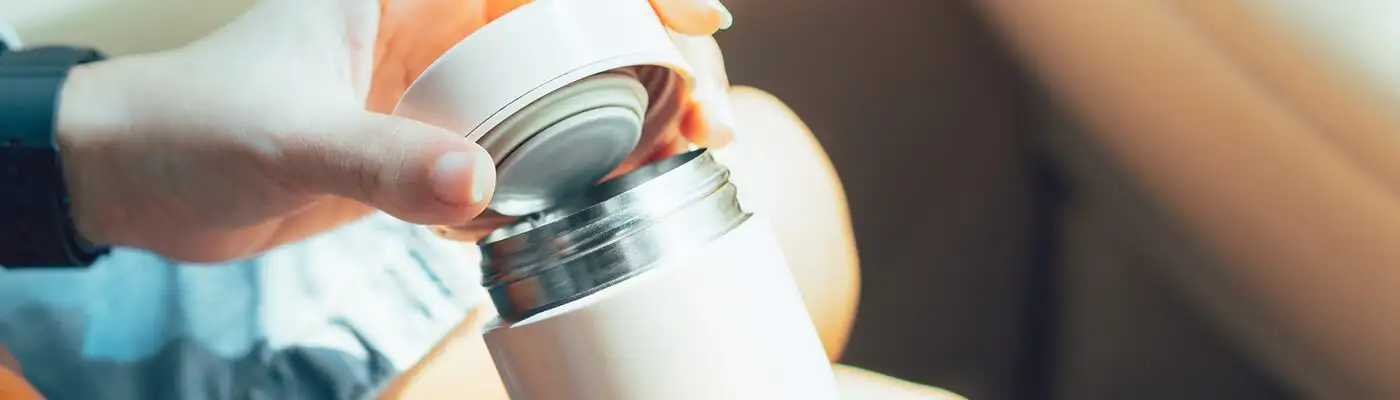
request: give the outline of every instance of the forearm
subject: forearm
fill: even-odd
[[[1400,319],[1393,315],[1394,294],[1400,287],[1400,204],[1373,160],[1371,169],[1324,134],[1212,44],[1208,36],[1171,6],[1157,1],[1085,0],[1070,8],[1058,3],[1000,0],[984,3],[986,11],[1059,98],[1086,121],[1100,144],[1200,240],[1227,262],[1219,275],[1239,289],[1243,301],[1257,305],[1259,323],[1295,346],[1289,350],[1311,356],[1315,373],[1330,377],[1341,386],[1359,388],[1383,397],[1400,394],[1388,368],[1400,354]]]

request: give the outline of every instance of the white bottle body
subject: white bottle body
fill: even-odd
[[[485,333],[486,341],[511,398],[517,400],[788,399],[821,400],[837,398],[832,369],[776,241],[764,220],[752,217],[728,233],[692,251],[668,257],[653,268],[627,280],[518,323],[495,325]]]

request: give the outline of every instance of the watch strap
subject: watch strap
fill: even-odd
[[[69,212],[69,200],[55,135],[55,127],[60,95],[70,69],[80,64],[102,60],[102,54],[94,50],[68,47],[42,47],[0,53],[0,122],[0,264],[8,268],[27,267],[66,267],[90,265],[107,252],[106,248],[89,245],[78,236]]]

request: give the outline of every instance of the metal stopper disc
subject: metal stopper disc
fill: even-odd
[[[635,147],[641,135],[647,106],[647,90],[632,75],[620,73],[605,73],[582,80],[543,97],[520,111],[485,135],[479,142],[497,161],[497,186],[490,208],[504,215],[525,215],[545,209],[566,198],[586,191],[618,166]]]

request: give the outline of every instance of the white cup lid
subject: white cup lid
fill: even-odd
[[[441,57],[409,86],[393,113],[454,131],[482,145],[497,162],[497,187],[489,208],[506,215],[530,214],[596,184],[621,163],[640,141],[652,139],[679,112],[677,96],[688,92],[693,83],[688,66],[648,0],[535,0],[510,12],[469,35]],[[666,72],[645,74],[638,82],[641,67]],[[649,100],[659,108],[648,113]]]

